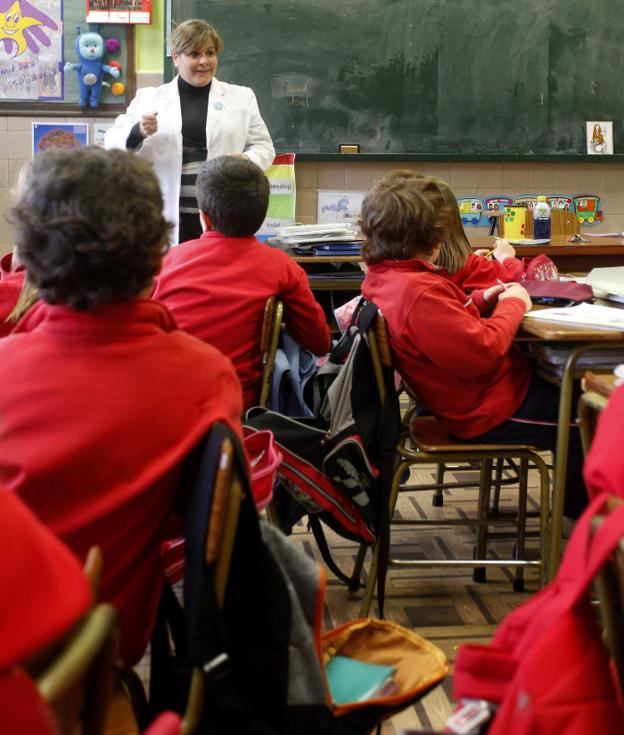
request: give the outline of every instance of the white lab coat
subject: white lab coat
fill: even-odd
[[[117,117],[114,126],[106,132],[104,147],[125,149],[128,136],[133,126],[140,121],[143,114],[150,112],[158,112],[158,133],[146,138],[137,150],[137,154],[151,162],[158,177],[163,195],[165,219],[176,224],[170,242],[177,244],[182,157],[181,112],[178,88],[178,76],[170,82],[158,87],[146,87],[138,90],[126,113]],[[267,128],[260,114],[254,91],[247,87],[225,83],[213,78],[209,98],[206,132],[208,160],[222,155],[244,152],[250,160],[264,170],[270,166],[275,156],[275,151]]]

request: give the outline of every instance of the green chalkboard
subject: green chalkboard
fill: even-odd
[[[525,155],[586,153],[585,124],[586,120],[613,120],[616,152],[621,150],[624,112],[624,0],[383,0],[272,0],[255,2],[236,0],[177,0],[173,4],[173,20],[202,16],[218,29],[226,44],[219,60],[218,78],[253,87],[277,150],[304,153],[335,153],[339,143],[359,143],[362,153]]]

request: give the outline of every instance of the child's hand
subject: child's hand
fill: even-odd
[[[494,300],[494,297],[500,294],[504,291],[506,287],[502,282],[497,285],[490,287],[483,292],[483,297],[486,302],[490,302]]]
[[[493,252],[492,251],[486,248],[482,248],[484,249],[477,249],[473,251],[475,255],[485,257],[491,254]]]
[[[532,306],[530,295],[524,287],[517,283],[505,284],[505,289],[499,294],[498,299],[499,302],[509,298],[517,298],[523,300],[525,307],[525,313],[531,310]]]
[[[497,239],[495,245],[493,253],[493,257],[500,262],[503,263],[505,259],[515,256],[515,250],[511,244],[507,240],[501,239]]]

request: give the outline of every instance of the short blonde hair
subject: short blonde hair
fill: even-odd
[[[222,51],[224,44],[218,32],[209,24],[205,21],[200,19],[191,19],[181,23],[174,28],[171,39],[172,54],[180,55],[190,53],[197,50],[202,49],[212,43],[217,54]]]

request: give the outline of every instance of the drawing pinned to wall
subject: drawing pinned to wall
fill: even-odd
[[[533,194],[522,194],[514,197],[513,202],[514,205],[524,207],[532,212],[536,204],[537,200],[537,195]]]
[[[613,123],[605,121],[586,121],[587,154],[592,155],[602,155],[613,154]]]
[[[602,221],[603,215],[600,204],[600,197],[596,195],[586,194],[575,196],[573,200],[574,207],[579,223],[592,225]]]
[[[63,55],[62,33],[63,9],[62,0],[13,0],[0,0],[0,98],[7,99],[32,100],[61,99],[63,95],[63,78],[61,70]]]
[[[365,192],[344,192],[340,191],[318,190],[317,218],[317,223],[350,223],[357,224],[361,211],[361,207]]]
[[[85,123],[69,124],[61,123],[42,123],[36,122],[32,124],[32,149],[33,157],[39,153],[51,148],[58,148],[66,150],[72,150],[88,144],[88,125]]]
[[[152,0],[87,0],[86,5],[86,22],[93,23],[136,24],[151,24],[152,14]]]
[[[551,209],[557,209],[569,211],[572,209],[573,204],[573,200],[571,196],[563,195],[547,195],[547,202]]]
[[[472,226],[478,226],[481,220],[481,216],[484,206],[484,199],[476,197],[460,197],[457,198],[461,220],[462,224]]]

